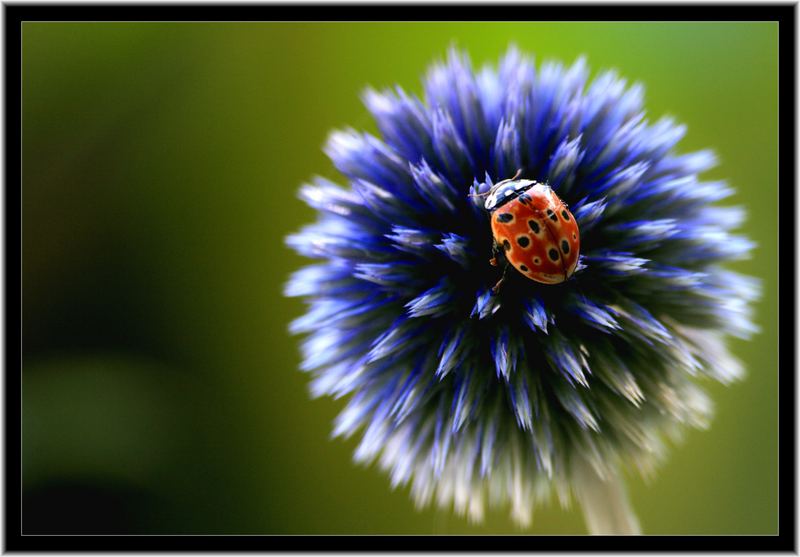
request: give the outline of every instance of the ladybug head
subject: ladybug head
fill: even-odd
[[[485,209],[491,212],[519,195],[537,183],[536,181],[523,179],[524,180],[509,179],[497,183],[489,190],[485,205]]]

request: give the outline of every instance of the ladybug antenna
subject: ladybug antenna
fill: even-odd
[[[511,178],[507,179],[494,183],[490,188],[490,189],[483,193],[477,194],[470,194],[470,197],[484,197],[491,194],[494,191],[502,184],[508,182],[516,180],[522,173],[524,169],[520,168],[516,172],[516,174]]]
[[[493,188],[490,188],[490,189],[483,193],[479,193],[475,194],[474,193],[469,195],[471,197],[484,197],[488,195],[492,192]]]

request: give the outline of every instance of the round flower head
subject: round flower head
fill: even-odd
[[[647,475],[683,426],[706,427],[712,406],[696,380],[706,376],[726,383],[742,376],[742,367],[725,347],[725,335],[746,337],[755,331],[748,304],[757,296],[757,282],[721,267],[728,261],[746,256],[754,244],[732,232],[744,220],[743,208],[715,205],[734,192],[723,182],[701,180],[698,175],[716,164],[710,151],[680,154],[676,147],[686,129],[667,117],[650,123],[643,108],[643,88],[606,71],[590,81],[583,58],[568,67],[548,62],[538,65],[512,48],[495,67],[474,71],[466,55],[451,52],[446,63],[433,65],[425,79],[422,99],[401,90],[367,91],[363,98],[380,131],[381,138],[351,130],[333,132],[325,150],[348,184],[342,187],[320,177],[300,189],[300,197],[319,212],[319,220],[286,240],[299,254],[322,260],[293,274],[285,294],[306,297],[310,310],[290,325],[293,333],[304,333],[302,369],[312,374],[311,393],[349,399],[335,423],[334,435],[362,435],[354,457],[360,462],[376,461],[390,474],[392,486],[407,485],[419,506],[434,502],[480,521],[488,505],[506,506],[519,524],[529,524],[535,504],[555,493],[565,505],[573,492],[585,507],[604,495],[592,491],[592,484],[605,485],[611,498],[620,464],[633,465]],[[493,292],[503,268],[489,265],[494,246],[485,197],[493,184],[516,176],[547,184],[569,208],[580,229],[580,259],[575,273],[559,285],[538,284],[509,267],[501,288]],[[586,513],[592,530],[602,530],[603,513]]]

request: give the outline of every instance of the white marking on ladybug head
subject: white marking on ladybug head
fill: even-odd
[[[489,195],[485,203],[485,208],[490,211],[494,209],[501,204],[507,199],[533,186],[536,182],[531,180],[521,179],[523,180],[505,180],[494,185],[489,191]]]

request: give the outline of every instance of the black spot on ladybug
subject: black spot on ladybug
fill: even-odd
[[[496,220],[501,223],[507,223],[512,221],[514,217],[513,218],[513,214],[509,213],[499,213]]]
[[[529,220],[528,222],[529,226],[531,229],[535,234],[539,234],[540,230],[539,224],[534,220]]]
[[[538,266],[539,265],[541,261],[539,257],[535,257],[533,260],[533,263]]]
[[[558,220],[556,215],[551,209],[547,209],[547,214],[549,218],[555,222]]]
[[[526,205],[530,204],[532,200],[530,196],[526,193],[525,193],[521,195],[520,194],[519,199],[522,204]]]
[[[524,236],[519,236],[517,239],[518,244],[522,247],[525,248],[529,246],[530,242],[530,240],[528,236],[522,235]]]
[[[524,265],[520,265],[520,270],[524,272],[528,272],[528,267]]]
[[[506,239],[504,240],[503,241],[503,249],[507,251],[511,249],[511,247],[510,242]]]
[[[565,221],[569,221],[570,220],[568,212],[567,212],[565,208],[561,213],[562,216]]]
[[[576,232],[575,234],[573,231],[572,236],[575,241],[577,238]]]
[[[570,249],[569,244],[566,239],[562,239],[561,246],[562,250],[565,255],[569,253]]]
[[[549,257],[554,261],[557,261],[559,257],[558,251],[554,248],[551,248],[548,253]]]

